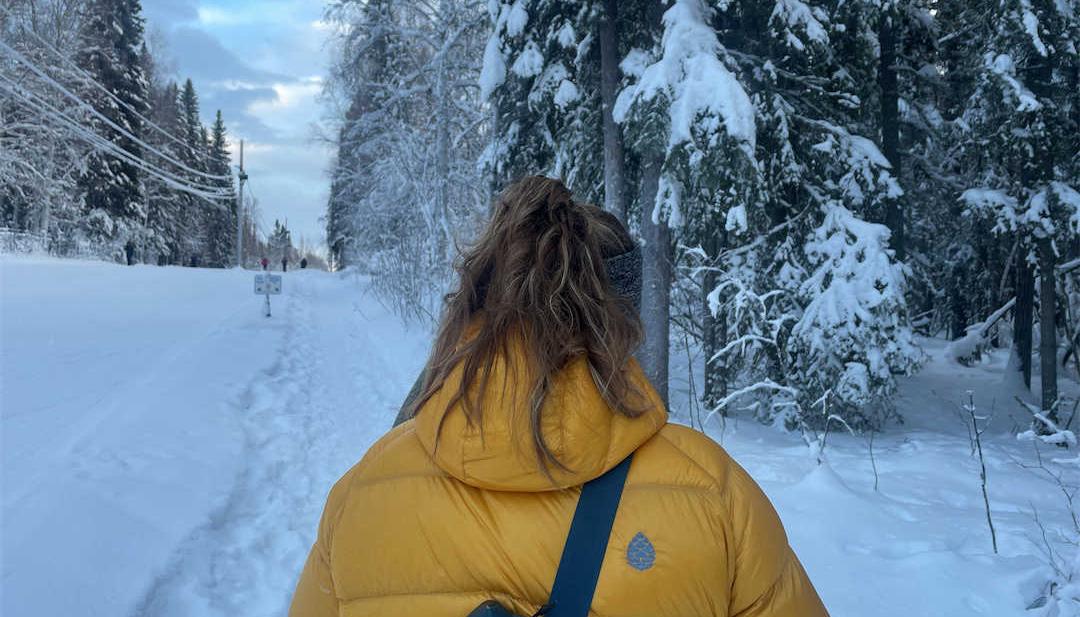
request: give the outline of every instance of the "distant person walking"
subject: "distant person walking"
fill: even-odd
[[[283,272],[287,271],[288,259],[287,257],[283,257],[281,261],[282,265],[282,270]]]
[[[306,257],[305,257],[301,259],[300,264],[301,269],[306,269],[308,264]]]
[[[268,268],[269,260],[265,257],[263,257],[260,261],[263,270],[266,271]]]

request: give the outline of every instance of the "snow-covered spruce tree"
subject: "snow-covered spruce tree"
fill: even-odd
[[[985,220],[965,216],[957,197],[963,189],[968,168],[965,151],[972,146],[961,115],[966,108],[965,90],[970,92],[977,42],[987,37],[987,22],[981,2],[936,4],[933,13],[916,3],[900,3],[897,10],[915,17],[901,20],[897,48],[901,161],[897,173],[905,190],[906,260],[912,271],[909,301],[920,328],[931,334],[942,334],[953,339],[964,336],[968,325],[983,320],[1013,294],[1002,286],[1009,281],[1003,277],[1011,243],[993,235]]]
[[[600,90],[600,46],[595,34],[599,29],[603,8],[600,2],[572,2],[557,0],[516,0],[489,4],[491,28],[484,54],[484,63],[480,79],[481,95],[489,102],[495,113],[495,132],[480,162],[497,189],[526,174],[541,173],[562,178],[582,199],[602,204],[604,163]]]
[[[337,66],[328,93],[347,107],[342,125],[338,127],[339,143],[327,220],[329,238],[337,261],[380,276],[372,278],[378,294],[406,317],[429,317],[435,314],[455,245],[463,229],[475,229],[474,218],[488,198],[475,162],[487,137],[487,118],[481,107],[477,87],[483,43],[484,17],[480,2],[358,2],[349,0],[333,5],[328,17],[341,25]]]
[[[45,235],[52,251],[64,252],[65,246],[74,244],[82,207],[77,182],[83,170],[89,147],[77,138],[65,124],[49,111],[49,107],[72,118],[83,120],[86,112],[5,54],[0,60],[0,179],[0,227]],[[51,76],[70,90],[77,87],[79,78],[68,63],[73,61],[80,47],[79,34],[82,14],[74,9],[74,0],[51,2],[42,6],[20,1],[5,5],[10,12],[0,13],[0,38],[37,66],[51,66]],[[40,45],[39,36],[59,52],[61,59]]]
[[[968,325],[980,322],[1016,295],[1020,297],[1013,322],[1029,324],[1019,330],[1030,335],[1033,288],[1032,271],[1014,237],[992,233],[993,221],[985,217],[972,217],[958,197],[966,188],[979,182],[981,163],[987,145],[978,141],[971,132],[969,105],[984,65],[982,51],[993,32],[996,1],[975,0],[963,3],[953,2],[938,5],[934,18],[937,35],[936,64],[940,76],[935,92],[927,97],[937,100],[941,118],[924,142],[915,145],[909,158],[924,180],[911,185],[920,197],[911,203],[914,209],[911,239],[915,253],[910,262],[914,272],[915,310],[923,315],[924,327],[931,333],[943,332],[952,340],[964,336]],[[1025,344],[1021,333],[1014,343],[1027,348],[1025,373],[1030,382],[1030,337]],[[949,229],[951,233],[941,234],[940,229]]]
[[[209,148],[207,166],[209,173],[219,176],[230,176],[229,180],[214,180],[213,184],[223,192],[232,196],[228,199],[216,201],[212,204],[207,204],[208,265],[212,267],[227,267],[235,262],[235,253],[237,202],[235,195],[235,188],[231,179],[231,159],[228,149],[228,139],[221,111],[217,110],[210,132]]]
[[[198,96],[191,79],[187,79],[181,89],[178,103],[180,114],[179,138],[183,141],[184,147],[180,148],[183,156],[179,160],[191,169],[205,173],[208,168],[208,151],[206,130],[201,121]],[[192,194],[184,194],[180,200],[183,205],[182,224],[177,227],[179,237],[181,263],[185,265],[198,266],[205,264],[208,252],[208,209],[210,205],[204,200]],[[204,184],[198,176],[189,172],[182,175],[193,183]]]
[[[935,193],[924,174],[938,171],[919,160],[920,146],[939,137],[941,122],[935,96],[940,93],[940,75],[935,51],[937,32],[934,14],[937,7],[931,0],[865,0],[822,5],[829,15],[829,30],[833,30],[833,56],[838,67],[837,86],[849,95],[845,106],[851,119],[845,126],[849,131],[873,139],[890,166],[890,173],[906,191],[918,182],[912,171],[918,169],[922,182],[918,200],[912,200],[908,194],[885,194],[875,209],[859,212],[869,220],[884,223],[890,230],[889,243],[898,261],[904,261],[907,253],[907,226],[915,208],[922,205]]]
[[[903,272],[886,249],[889,231],[884,226],[861,220],[840,204],[825,208],[825,218],[804,248],[812,271],[799,290],[805,303],[802,314],[792,329],[788,352],[795,361],[789,377],[801,386],[804,414],[807,403],[831,392],[830,403],[837,404],[829,411],[871,427],[881,419],[880,412],[887,411],[895,387],[894,374],[913,370],[920,356],[907,322]]]
[[[332,169],[326,220],[327,241],[334,267],[339,268],[354,264],[354,248],[359,241],[356,214],[357,202],[370,192],[372,183],[369,169],[386,151],[385,145],[389,140],[390,126],[378,120],[384,113],[383,97],[390,95],[385,88],[363,87],[362,84],[385,84],[398,69],[394,61],[400,56],[391,53],[393,24],[389,1],[372,1],[360,7],[347,2],[333,6],[327,15],[332,22],[341,24],[346,35],[338,43],[338,60],[327,83],[328,98],[345,106],[336,137],[337,154]],[[378,240],[370,236],[364,238],[365,245]]]
[[[147,241],[143,249],[159,264],[181,264],[183,257],[182,245],[187,223],[186,216],[190,201],[189,195],[181,193],[158,178],[149,177],[146,181],[147,204],[146,235]],[[178,86],[174,81],[158,86],[152,85],[150,120],[173,136],[183,135]],[[178,160],[185,160],[186,145],[182,142],[178,143],[154,131],[147,135],[147,141],[160,151]]]
[[[1080,205],[1076,159],[1080,146],[1076,114],[1080,29],[1079,17],[1072,5],[1038,0],[1010,0],[991,7],[993,30],[978,50],[983,63],[976,75],[964,118],[980,151],[969,153],[978,176],[960,198],[972,214],[993,220],[996,232],[1016,235],[1018,248],[1018,276],[1027,277],[1026,265],[1037,264],[1042,408],[1056,422],[1057,384],[1057,297],[1054,272],[1061,256],[1072,247],[1080,227]],[[1030,374],[1030,338],[1031,316],[1028,300],[1035,285],[1018,283],[1018,315],[1025,307],[1024,320],[1017,319],[1017,349],[1026,379]]]
[[[270,269],[275,268],[283,259],[291,262],[295,262],[295,249],[292,242],[291,232],[286,225],[275,219],[273,229],[267,240],[267,249],[269,253],[270,263]]]
[[[599,23],[597,29],[600,77],[599,89],[601,105],[600,113],[603,144],[603,207],[614,214],[625,223],[629,218],[629,191],[628,167],[621,128],[614,120],[613,112],[619,88],[620,78],[619,64],[622,60],[625,44],[619,45],[627,37],[620,37],[620,33],[627,29],[627,24],[620,23],[619,6],[618,0],[601,0],[599,7]]]
[[[147,212],[139,250],[144,261],[161,265],[182,263],[182,252],[181,247],[187,220],[186,216],[190,201],[190,196],[177,190],[160,178],[148,175],[145,180],[146,202]],[[157,66],[150,50],[144,48],[141,58],[148,84],[149,100],[148,119],[161,130],[146,130],[144,140],[158,151],[173,159],[182,161],[188,159],[187,146],[179,137],[184,135],[183,122],[179,101],[179,88],[174,81],[166,80]]]
[[[837,54],[849,44],[842,37],[867,34],[865,29],[855,32],[833,20],[827,7],[786,1],[732,4],[713,21],[738,66],[738,74],[751,95],[756,126],[756,190],[748,190],[728,210],[725,244],[713,260],[720,273],[709,304],[725,327],[713,358],[726,368],[735,388],[716,403],[720,411],[739,405],[750,407],[764,420],[785,419],[789,425],[821,423],[820,402],[828,399],[830,410],[849,421],[872,426],[888,414],[895,374],[913,369],[921,354],[912,342],[904,297],[904,272],[888,248],[888,229],[865,220],[884,216],[886,204],[902,195],[888,161],[873,142],[856,131],[868,122],[859,114],[859,100],[849,58]]]
[[[654,48],[632,50],[621,65],[631,82],[620,94],[613,114],[625,131],[628,149],[644,161],[649,183],[656,182],[653,203],[640,202],[641,228],[645,246],[645,274],[642,310],[648,336],[639,358],[661,394],[666,397],[672,269],[671,232],[682,242],[714,245],[726,215],[725,205],[732,207],[755,182],[753,156],[755,140],[754,113],[751,101],[728,66],[731,62],[714,29],[714,10],[699,0],[676,1],[661,17],[662,35]]]
[[[110,121],[91,116],[88,123],[92,130],[133,156],[141,156],[142,149],[134,139],[142,136],[142,122],[139,116],[147,111],[147,85],[139,57],[143,41],[143,21],[139,0],[88,0],[81,35],[83,47],[77,57],[78,65],[124,104],[119,103],[96,87],[86,84],[80,90],[80,95]],[[123,260],[125,246],[132,241],[135,230],[145,216],[145,202],[141,174],[137,166],[116,156],[98,151],[91,156],[80,179],[86,216],[83,220],[88,235],[99,243],[103,254]]]
[[[155,212],[155,202],[159,201],[168,188],[164,183],[149,175],[145,175],[143,185],[145,200],[145,217],[135,243],[138,260],[147,263],[164,263],[168,251],[163,234],[159,225],[160,219]],[[152,123],[159,112],[160,102],[165,86],[156,61],[144,41],[140,49],[139,59],[143,75],[147,85],[147,105],[146,118]],[[163,142],[169,141],[148,126],[147,130],[142,137],[145,142],[152,145],[157,149],[168,148]]]

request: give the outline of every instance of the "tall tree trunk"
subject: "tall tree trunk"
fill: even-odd
[[[880,61],[879,68],[881,138],[883,153],[892,166],[893,175],[899,179],[900,168],[897,69],[897,12],[895,4],[890,3],[883,9],[879,26]],[[899,198],[890,198],[887,202],[885,210],[885,224],[891,231],[890,246],[895,252],[896,259],[904,260],[904,225],[902,205]]]
[[[446,66],[446,54],[442,55],[437,68],[434,93],[436,109],[435,126],[436,164],[436,184],[434,223],[439,236],[438,245],[439,254],[449,257],[452,240],[448,218],[450,162],[450,133],[449,129],[450,115],[448,96],[446,92],[446,82],[448,78]],[[452,3],[444,1],[439,4],[440,19],[449,30],[453,26]]]
[[[487,207],[487,215],[490,216],[494,214],[495,200],[499,192],[502,188],[503,179],[497,170],[497,166],[492,165],[486,180],[488,192]],[[493,102],[491,106],[491,131],[492,139],[497,141],[499,139],[502,121],[503,121],[498,104]],[[496,146],[493,142],[492,147]]]
[[[613,213],[624,223],[628,223],[628,210],[626,197],[625,162],[623,144],[620,130],[613,118],[613,108],[615,103],[619,79],[616,21],[617,17],[617,0],[603,0],[603,14],[600,25],[601,82],[600,82],[602,106],[601,112],[604,153],[604,208]]]
[[[1040,303],[1040,355],[1042,408],[1050,421],[1056,421],[1055,405],[1058,397],[1057,374],[1056,297],[1055,275],[1056,255],[1052,238],[1038,238],[1037,245],[1040,285],[1039,293]],[[1054,177],[1053,162],[1054,158],[1053,145],[1048,139],[1036,139],[1034,154],[1031,161],[1027,162],[1025,186],[1030,189],[1044,188]],[[1033,56],[1029,60],[1031,90],[1041,100],[1048,100],[1052,97],[1051,76],[1053,56]],[[1047,429],[1037,425],[1036,429]]]
[[[957,263],[952,269],[952,273],[948,280],[947,296],[949,309],[949,325],[948,336],[950,340],[955,340],[963,337],[969,324],[968,306],[970,291],[967,284],[966,266]]]
[[[702,297],[702,319],[704,364],[703,368],[704,380],[702,402],[706,409],[712,410],[727,393],[727,372],[725,358],[712,358],[726,343],[726,311],[722,308],[714,316],[709,305],[708,296],[717,285],[718,273],[710,268],[703,274]],[[705,238],[704,249],[709,258],[715,258],[719,253],[722,246],[722,240],[711,234]],[[724,233],[718,229],[715,234]]]
[[[1056,421],[1055,403],[1058,397],[1057,368],[1056,304],[1055,273],[1056,257],[1052,243],[1047,237],[1038,241],[1040,285],[1039,293],[1040,301],[1040,357],[1042,401],[1042,408],[1051,421]]]
[[[670,293],[672,270],[670,254],[671,237],[669,228],[664,221],[653,222],[653,214],[662,162],[660,156],[647,156],[643,162],[639,201],[641,210],[641,231],[644,242],[643,252],[642,293],[642,318],[646,337],[640,359],[645,373],[666,405],[668,401],[669,335],[670,327]]]
[[[1030,388],[1031,382],[1033,306],[1034,296],[1034,279],[1032,269],[1027,260],[1029,250],[1027,244],[1022,242],[1016,253],[1016,303],[1014,313],[1014,347],[1020,364],[1019,368],[1021,372],[1025,386]]]
[[[1039,259],[1039,365],[1041,372],[1040,378],[1042,389],[1042,410],[1052,421],[1056,421],[1056,413],[1052,411],[1057,400],[1057,294],[1054,283],[1054,269],[1057,261],[1052,238],[1039,238],[1036,245]],[[1042,134],[1036,133],[1032,155],[1024,164],[1021,175],[1024,181],[1024,187],[1030,191],[1043,190],[1054,176],[1054,154],[1050,140],[1043,129]],[[1051,90],[1051,75],[1053,56],[1031,54],[1027,62],[1028,75],[1031,91],[1041,100],[1049,100],[1053,94]],[[1036,423],[1036,430],[1042,431],[1048,428]]]

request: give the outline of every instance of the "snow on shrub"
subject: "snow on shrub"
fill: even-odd
[[[1075,549],[1069,559],[1058,569],[1054,573],[1046,584],[1043,592],[1029,605],[1028,609],[1033,617],[1080,617],[1080,549]]]
[[[686,208],[698,197],[732,183],[730,177],[717,178],[715,173],[737,174],[752,163],[756,141],[755,111],[751,100],[735,75],[728,67],[728,54],[709,23],[715,12],[700,0],[677,0],[663,15],[664,32],[657,58],[639,50],[632,50],[623,61],[621,69],[635,80],[619,93],[613,112],[614,119],[626,127],[628,138],[640,148],[663,153],[664,159],[658,191],[652,214],[653,221],[665,220],[677,228],[686,221]]]
[[[805,248],[811,270],[810,276],[799,286],[805,308],[792,330],[788,353],[797,360],[795,375],[808,396],[815,398],[832,388],[839,414],[847,419],[866,406],[885,406],[895,387],[893,374],[910,372],[920,362],[921,355],[906,320],[903,267],[892,260],[887,246],[889,231],[884,226],[860,220],[838,203],[827,207],[823,222],[813,233]]]

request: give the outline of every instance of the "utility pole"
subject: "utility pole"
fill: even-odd
[[[240,145],[239,168],[239,190],[238,201],[236,210],[237,214],[237,239],[236,244],[237,258],[237,267],[242,268],[243,264],[242,258],[243,254],[243,211],[244,203],[243,199],[244,193],[244,185],[248,177],[244,169],[244,158],[243,154],[244,150],[244,142],[241,138]]]

